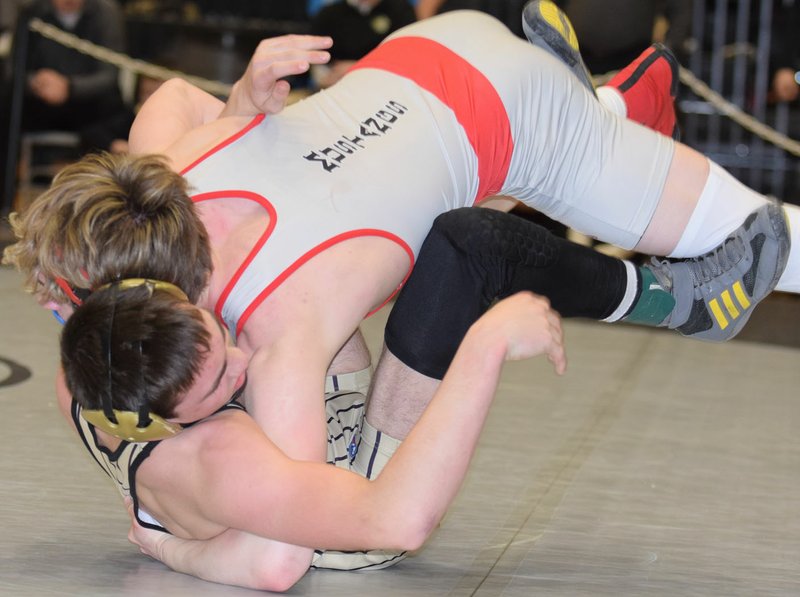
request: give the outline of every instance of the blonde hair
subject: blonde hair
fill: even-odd
[[[74,287],[90,289],[118,279],[135,277],[152,278],[173,283],[180,288],[195,302],[206,285],[212,268],[208,235],[189,198],[186,180],[170,169],[163,156],[123,156],[103,153],[90,155],[64,169],[55,177],[49,190],[36,199],[23,214],[11,213],[10,220],[17,242],[4,250],[3,262],[14,266],[26,276],[25,287],[46,299],[65,304],[69,300],[54,280],[61,277]]]

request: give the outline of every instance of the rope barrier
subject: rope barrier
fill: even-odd
[[[726,116],[745,129],[793,155],[800,157],[800,142],[797,141],[759,121],[734,104],[726,100],[718,93],[714,91],[691,71],[681,66],[679,72],[679,77],[682,84],[689,88],[692,92],[710,105],[722,115]],[[599,87],[607,82],[617,73],[613,72],[593,78],[593,83]]]
[[[77,51],[131,72],[161,80],[177,77],[182,78],[201,89],[217,96],[228,97],[231,91],[231,85],[194,76],[175,70],[154,65],[102,47],[77,37],[39,19],[34,17],[29,26],[32,31]],[[794,140],[752,117],[737,106],[726,100],[686,68],[680,67],[680,81],[699,97],[706,101],[719,112],[752,133],[795,156],[800,157],[800,142]],[[596,85],[601,85],[609,79],[610,75],[595,78]]]
[[[800,142],[792,139],[752,117],[737,106],[725,100],[721,95],[714,91],[704,82],[698,78],[690,70],[680,67],[680,80],[697,95],[706,101],[722,114],[726,116],[747,130],[778,147],[800,158]]]
[[[33,18],[28,26],[31,30],[66,47],[131,72],[160,80],[165,80],[177,77],[184,79],[199,88],[213,95],[224,97],[229,97],[231,90],[231,85],[194,76],[175,70],[151,64],[141,60],[131,58],[123,53],[117,52],[82,39],[45,22],[38,18]]]

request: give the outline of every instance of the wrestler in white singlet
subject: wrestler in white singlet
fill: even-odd
[[[270,225],[220,297],[217,309],[231,329],[241,330],[250,312],[288,275],[327,246],[355,236],[376,235],[394,240],[409,253],[409,268],[434,218],[445,210],[472,205],[493,194],[510,195],[577,230],[630,249],[638,242],[652,216],[663,187],[673,150],[673,141],[608,112],[570,74],[564,65],[547,53],[510,34],[502,24],[485,14],[466,11],[426,20],[399,30],[358,64],[341,82],[272,116],[255,118],[248,127],[184,169],[196,202],[235,198],[257,201],[270,215]]]

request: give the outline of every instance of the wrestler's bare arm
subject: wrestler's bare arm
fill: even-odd
[[[307,305],[325,305],[320,299],[312,300],[309,295],[318,292],[315,286],[302,295],[290,294],[286,297],[262,306],[254,312],[238,339],[239,346],[252,355],[248,365],[248,382],[246,394],[248,412],[274,442],[291,458],[325,463],[327,447],[326,420],[323,396],[326,374],[333,358],[352,330],[346,323],[352,321],[352,315],[338,310],[330,317],[325,309],[319,310]]]
[[[273,441],[294,458],[319,462],[325,462],[327,446],[326,421],[324,406],[324,382],[327,365],[324,361],[325,354],[306,342],[295,352],[291,343],[287,342],[274,350],[262,349],[257,350],[250,362],[248,369],[247,408],[253,417],[265,430]],[[302,366],[298,366],[298,361],[303,361]]]
[[[181,79],[172,79],[162,84],[143,105],[138,113],[130,130],[129,139],[130,152],[136,154],[163,153],[188,132],[206,123],[219,117],[225,105],[222,101]]]
[[[175,486],[153,487],[147,483],[147,467],[137,475],[140,505],[147,511],[164,517],[164,524],[187,537],[214,537],[213,541],[185,539],[185,548],[175,554],[175,560],[160,559],[176,570],[211,581],[277,591],[286,590],[309,570],[314,549],[284,543],[235,529],[225,529],[216,523],[213,514],[207,517],[199,507],[187,507],[180,519],[174,521],[153,504],[180,504],[183,499],[181,492],[173,493]],[[188,468],[176,474],[175,480],[180,490],[185,475],[192,476],[197,467],[203,467],[203,435],[190,432],[181,439],[188,440],[183,453],[172,449],[180,447],[178,443],[168,444],[151,457],[154,461],[184,458],[187,449],[198,457],[186,462]],[[225,436],[226,431],[236,435],[240,428],[239,420],[246,421],[245,429],[253,424],[247,414],[237,411],[230,411],[217,421],[212,429]],[[71,413],[72,398],[66,386],[63,370],[59,369],[56,380],[56,393],[59,409],[69,424],[74,429]],[[139,526],[132,514],[132,501],[128,497],[126,504],[134,522],[128,538],[135,543],[134,537],[146,531],[152,534],[151,541],[154,549],[173,535],[157,531],[148,531]],[[145,554],[157,557],[157,552],[142,550]],[[224,417],[231,417],[234,422],[226,421]]]
[[[181,79],[173,79],[166,82],[146,101],[138,113],[131,130],[129,141],[132,153],[162,153],[191,130],[222,116],[252,116],[259,113],[278,113],[285,105],[290,89],[283,77],[300,74],[308,70],[311,64],[323,64],[331,58],[326,50],[332,43],[331,38],[305,35],[287,35],[261,41],[243,76],[234,84],[230,97],[224,102]]]
[[[336,549],[418,549],[438,523],[459,488],[495,392],[503,361],[523,359],[544,353],[560,374],[566,367],[560,320],[545,300],[523,293],[500,303],[470,329],[428,410],[376,480],[370,481],[350,472],[323,464],[293,461],[283,456],[252,421],[238,420],[236,431],[206,428],[207,439],[192,447],[189,443],[175,448],[169,458],[156,450],[141,470],[142,480],[150,487],[180,487],[182,495],[173,497],[176,516],[187,517],[187,512],[198,508],[204,517],[214,517],[217,524],[293,543]],[[243,559],[227,557],[254,540],[243,532],[220,535],[208,541],[188,541],[134,526],[131,537],[146,553],[179,570],[222,582],[244,584],[253,580],[248,570],[237,570]],[[203,466],[189,473],[187,463],[199,459]],[[158,450],[171,447],[180,437],[162,443]],[[186,483],[176,483],[176,478],[190,477]],[[174,458],[175,450],[181,450],[180,458]]]
[[[139,545],[142,553],[161,561],[174,570],[213,582],[240,586],[261,590],[281,592],[287,590],[297,582],[309,568],[309,561],[304,557],[298,558],[295,546],[272,541],[243,531],[228,529],[213,539],[208,541],[178,539],[171,535],[149,530],[139,526],[133,515],[132,506],[129,500],[128,509],[132,522],[129,539],[133,543]]]
[[[326,453],[326,432],[323,399],[325,378],[334,359],[368,313],[378,306],[375,301],[391,295],[409,265],[405,254],[387,256],[387,251],[403,252],[387,242],[376,244],[368,239],[354,239],[334,246],[296,271],[266,300],[255,309],[237,339],[239,346],[252,356],[248,370],[248,411],[280,448],[294,458],[324,462]],[[364,361],[332,372],[342,373],[367,367],[369,362],[367,353]],[[358,259],[359,268],[351,266]]]

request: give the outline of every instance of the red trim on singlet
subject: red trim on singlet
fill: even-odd
[[[441,44],[423,37],[408,36],[393,39],[383,43],[357,63],[351,70],[370,68],[384,70],[411,80],[434,95],[453,110],[457,120],[461,124],[478,159],[479,186],[475,202],[500,191],[508,173],[513,147],[513,140],[508,116],[501,99],[489,80],[466,60]]]
[[[414,262],[414,255],[409,245],[396,235],[380,229],[359,229],[339,234],[329,239],[311,249],[294,262],[278,276],[256,297],[242,314],[237,324],[236,333],[239,334],[250,316],[259,305],[285,280],[305,263],[325,250],[343,241],[359,237],[372,236],[382,237],[395,242],[405,250],[410,260],[408,271],[403,280],[387,299],[376,308],[366,314],[367,317],[375,313],[388,303],[407,280],[413,268]]]
[[[266,114],[258,114],[241,130],[233,135],[224,140],[196,159],[191,163],[180,171],[180,175],[184,175],[199,163],[220,150],[229,145],[241,137],[264,120]]]
[[[414,253],[408,244],[395,234],[379,229],[360,229],[338,234],[311,249],[296,260],[280,274],[263,290],[256,297],[242,313],[236,324],[236,334],[240,334],[246,322],[258,306],[287,278],[309,260],[331,246],[350,239],[367,236],[375,236],[385,238],[398,244],[408,254],[410,262],[406,275],[395,291],[380,305],[365,316],[369,316],[378,311],[392,299],[409,277],[414,265]],[[218,318],[224,321],[222,310],[228,297],[244,272],[267,241],[276,227],[278,217],[276,209],[268,199],[256,193],[240,190],[227,190],[199,194],[191,198],[193,202],[198,203],[209,200],[229,198],[240,198],[256,202],[267,210],[270,223],[226,285],[215,304],[214,311]]]
[[[214,310],[219,319],[223,321],[222,310],[225,302],[243,273],[250,264],[271,235],[277,223],[278,218],[276,209],[265,197],[249,191],[239,190],[225,190],[198,194],[192,197],[194,204],[209,200],[229,198],[241,198],[254,201],[260,205],[267,211],[269,218],[269,223],[267,227],[227,284],[226,284],[215,305]]]

